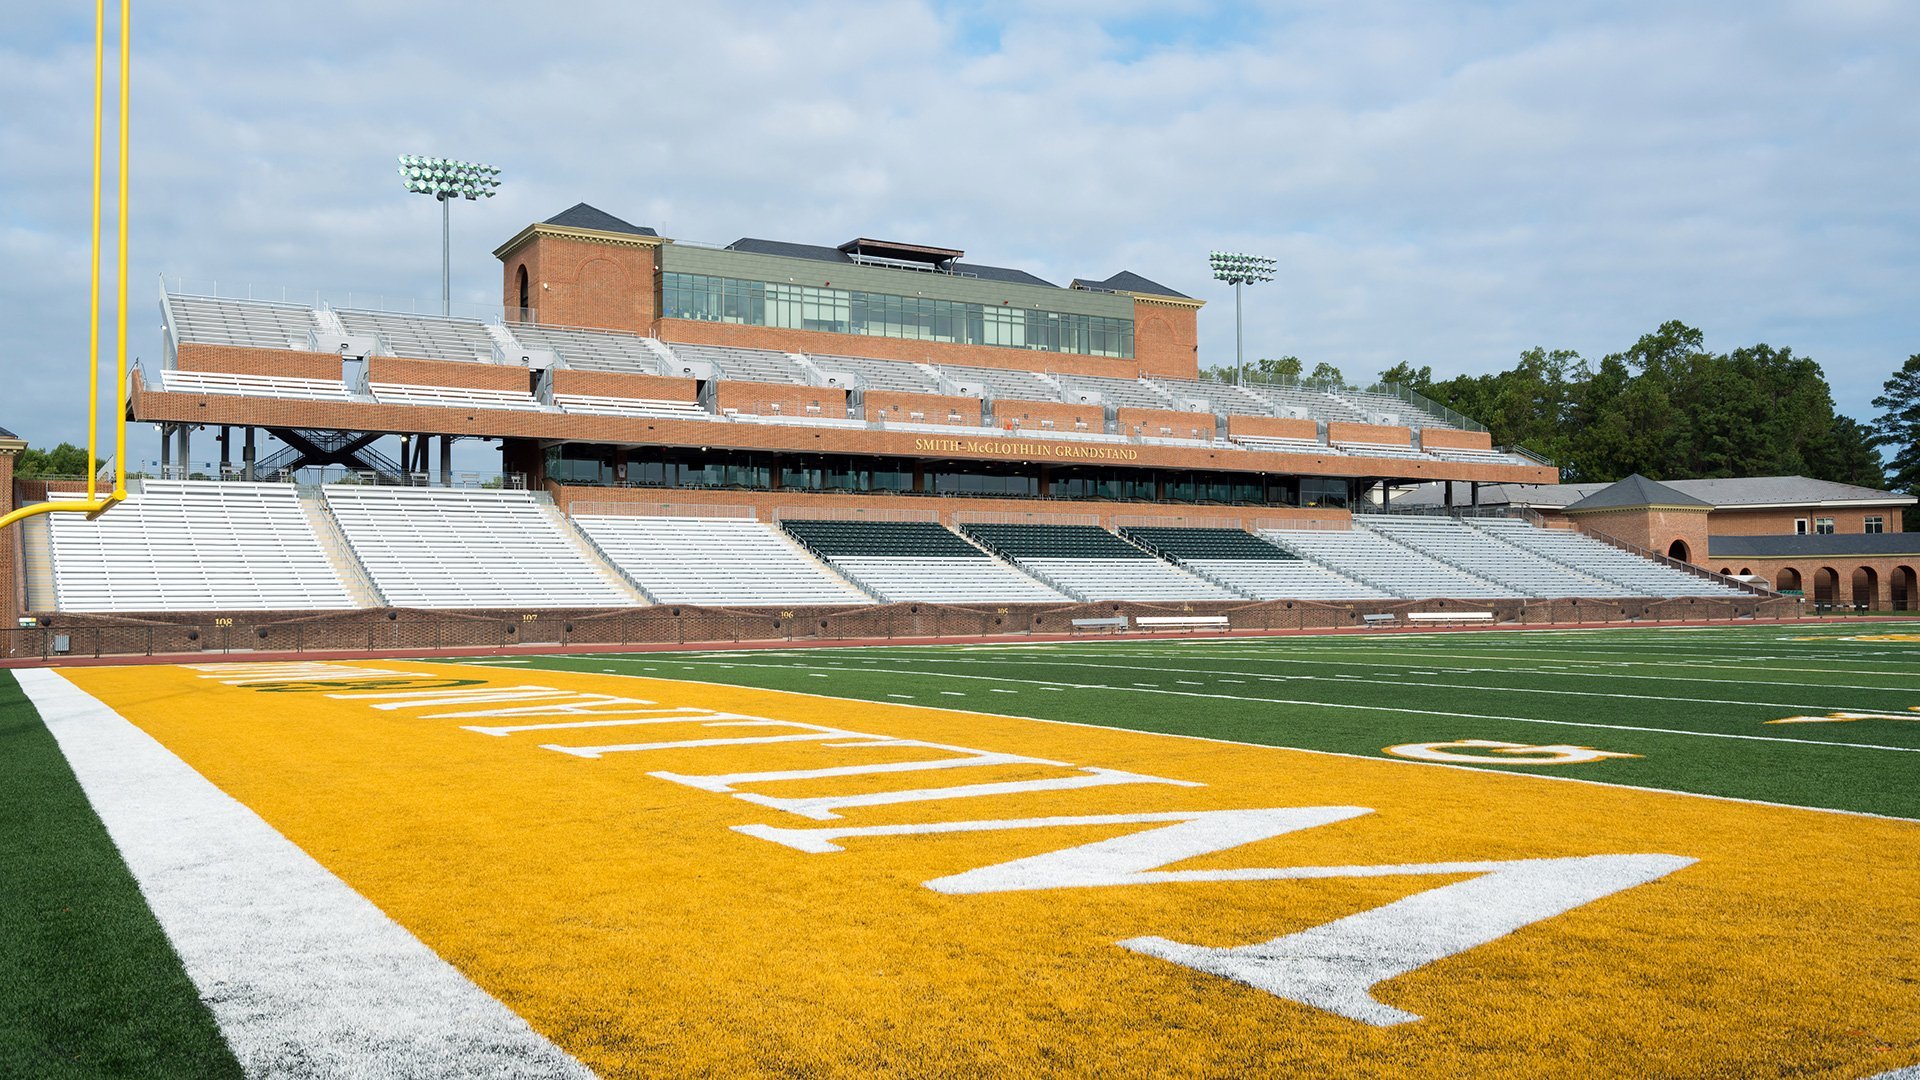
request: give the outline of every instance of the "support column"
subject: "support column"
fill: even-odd
[[[245,429],[243,451],[243,478],[247,481],[251,482],[257,479],[255,464],[256,460],[256,448],[255,441],[256,429],[250,426]]]
[[[450,435],[443,435],[441,439],[439,461],[440,487],[451,487],[452,446],[455,438]]]
[[[220,478],[225,479],[230,463],[230,426],[222,425],[218,432]]]
[[[1471,501],[1471,505],[1476,511],[1480,506],[1480,482],[1474,481],[1470,483]]]
[[[191,452],[191,436],[192,424],[179,424],[177,430],[179,443],[178,455],[182,478],[190,478],[192,473]]]
[[[1453,481],[1448,480],[1444,482],[1444,504],[1447,510],[1451,511],[1454,505],[1454,494]]]
[[[160,453],[160,466],[162,479],[168,478],[168,473],[172,460],[172,453],[173,425],[162,423],[160,427],[161,440]]]

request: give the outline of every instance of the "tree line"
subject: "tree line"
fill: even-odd
[[[1833,481],[1920,494],[1920,354],[1889,377],[1873,405],[1881,412],[1870,425],[1838,412],[1822,369],[1810,358],[1763,343],[1718,354],[1706,349],[1702,331],[1671,320],[1625,349],[1592,362],[1572,350],[1529,348],[1509,370],[1435,380],[1430,367],[1400,363],[1380,373],[1380,381],[1397,383],[1488,426],[1496,445],[1522,445],[1557,462],[1567,482],[1612,481],[1636,472],[1657,480],[1767,475],[1802,475]],[[1308,371],[1300,359],[1289,356],[1249,364],[1250,377],[1299,381],[1333,389],[1352,385],[1338,368],[1321,362]],[[1231,370],[1215,368],[1208,374],[1230,379]]]

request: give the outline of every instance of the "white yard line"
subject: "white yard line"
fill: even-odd
[[[147,734],[50,669],[21,669],[14,674],[55,738],[243,1069],[251,1076],[430,1077],[590,1077],[594,1075],[240,803],[221,791]]]
[[[1646,726],[1573,721],[1330,702],[1316,700],[1268,698],[1141,687],[1012,678],[1003,676],[971,675],[946,672],[880,668],[871,672],[911,677],[960,679],[1031,685],[1043,688],[1094,690],[1164,695],[1361,711],[1486,720],[1580,728],[1645,732],[1680,736],[1823,746],[1850,749],[1920,753],[1920,748],[1666,728]],[[805,665],[767,665],[739,664],[734,666],[786,670],[804,669]],[[887,694],[891,697],[904,697],[908,695]],[[698,662],[686,666],[699,667]]]

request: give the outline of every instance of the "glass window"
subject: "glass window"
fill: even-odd
[[[1794,523],[1796,535],[1807,535],[1809,523],[1807,519],[1796,519]]]
[[[1864,519],[1864,532],[1868,534],[1879,534],[1884,532],[1884,521],[1883,517],[1877,516],[1869,516]]]
[[[1815,518],[1815,532],[1820,535],[1828,535],[1835,533],[1835,519],[1829,517]]]

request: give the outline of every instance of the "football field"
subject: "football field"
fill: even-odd
[[[1874,1076],[1920,1064],[1920,623],[809,648],[92,668],[1,673],[5,784],[0,1074],[58,1075],[835,1076],[875,1075]]]

